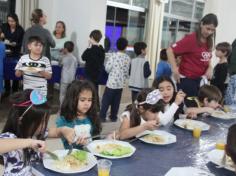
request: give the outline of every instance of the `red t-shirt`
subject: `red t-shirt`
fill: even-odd
[[[211,51],[207,48],[207,43],[202,43],[199,45],[197,41],[196,34],[195,32],[192,33],[188,35],[187,35],[181,40],[172,45],[171,47],[173,51],[176,56],[181,56],[181,59],[179,69],[180,74],[193,79],[198,78],[205,74],[206,71],[209,65],[210,60],[212,56],[212,55]]]

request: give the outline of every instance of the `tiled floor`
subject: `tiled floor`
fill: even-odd
[[[7,114],[10,107],[10,103],[6,100],[4,100],[0,105],[0,130],[1,132],[5,123]],[[58,91],[55,91],[53,101],[50,101],[52,109],[53,114],[51,116],[49,122],[49,127],[51,127],[55,125],[56,113],[58,109]],[[131,97],[130,92],[128,88],[125,88],[123,91],[120,108],[119,113],[119,114],[125,109],[126,105],[130,103]],[[102,126],[103,127],[102,134],[108,134],[115,130],[117,130],[119,127],[120,122],[119,121],[117,122],[111,122],[103,123]],[[60,140],[61,139],[50,139],[48,140],[47,141],[47,145],[48,149],[52,151],[56,149],[60,149],[63,148],[62,144]],[[104,90],[104,86],[101,86],[100,91],[100,95],[102,95]],[[0,164],[0,175],[2,175],[3,168]]]

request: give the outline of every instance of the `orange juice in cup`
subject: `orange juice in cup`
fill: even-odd
[[[110,160],[105,159],[102,159],[98,160],[97,166],[98,168],[98,176],[110,176],[110,170],[112,163]]]
[[[199,138],[200,138],[202,130],[200,127],[194,127],[193,132],[193,137],[198,139]]]
[[[216,149],[221,150],[225,150],[225,143],[222,141],[217,141],[216,143],[216,147],[215,145]]]

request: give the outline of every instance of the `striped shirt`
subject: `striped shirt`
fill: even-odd
[[[38,90],[43,93],[42,94],[46,96],[47,94],[47,80],[37,72],[35,70],[41,71],[45,71],[51,73],[52,73],[52,70],[50,62],[48,58],[43,56],[37,60],[35,60],[31,59],[29,54],[25,54],[27,55],[23,55],[18,62],[15,68],[15,70],[21,70],[24,72],[23,77],[23,89],[34,89]]]

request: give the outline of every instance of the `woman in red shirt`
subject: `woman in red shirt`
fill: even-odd
[[[214,14],[206,14],[201,20],[197,31],[185,36],[184,38],[177,42],[167,49],[167,53],[168,59],[172,67],[173,76],[177,82],[178,89],[182,89],[188,96],[197,96],[200,85],[200,81],[204,75],[209,79],[211,78],[212,74],[212,69],[210,65],[210,60],[212,56],[211,52],[214,44],[215,34],[215,30],[218,24],[217,16]],[[177,67],[176,57],[180,55],[180,63]]]

